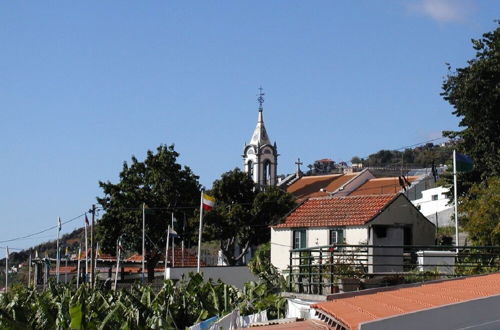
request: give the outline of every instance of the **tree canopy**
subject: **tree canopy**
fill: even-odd
[[[117,239],[122,236],[122,244],[129,249],[142,254],[142,204],[146,203],[146,256],[148,271],[148,278],[152,276],[153,270],[161,255],[161,249],[165,244],[167,226],[170,222],[172,212],[182,217],[185,212],[191,217],[199,204],[200,187],[198,180],[189,167],[178,164],[177,159],[179,155],[174,149],[173,145],[168,146],[162,145],[157,148],[156,153],[150,150],[147,151],[146,159],[141,162],[133,155],[130,165],[125,161],[119,176],[119,182],[115,184],[110,182],[98,182],[105,196],[96,198],[104,211],[104,215],[98,223],[97,234],[100,244],[103,250],[111,253],[115,252]]]
[[[296,205],[293,196],[275,187],[268,187],[263,190],[259,191],[250,177],[239,169],[235,169],[222,174],[221,178],[214,181],[211,193],[216,198],[216,205],[214,209],[205,215],[204,226],[205,239],[219,241],[221,249],[227,262],[232,265],[239,262],[251,246],[255,246],[269,241],[270,237],[269,225],[276,222]],[[235,256],[235,250],[239,246],[239,253]]]
[[[491,32],[485,33],[481,39],[472,40],[473,47],[476,52],[475,57],[468,61],[468,65],[449,73],[443,84],[442,96],[455,108],[452,113],[460,119],[459,126],[464,129],[458,131],[446,131],[443,135],[457,139],[457,148],[474,159],[474,172],[468,175],[468,179],[476,182],[487,177],[500,175],[500,136],[499,132],[500,126],[500,26]]]
[[[463,129],[456,131],[447,131],[442,134],[453,139],[454,145],[458,151],[473,157],[474,167],[472,171],[464,173],[458,173],[458,189],[460,197],[459,202],[459,210],[461,214],[461,222],[469,233],[471,238],[476,244],[487,245],[493,245],[500,244],[499,218],[500,214],[500,176],[500,32],[500,26],[492,31],[484,34],[481,39],[472,40],[472,46],[476,52],[475,57],[467,62],[467,66],[450,71],[444,82],[442,95],[454,108],[452,114],[460,118],[459,126]],[[451,176],[448,172],[447,180],[451,183]]]

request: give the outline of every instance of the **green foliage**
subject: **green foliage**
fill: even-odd
[[[161,289],[155,293],[151,287],[137,285],[126,290],[112,291],[104,287],[93,289],[85,284],[76,289],[65,285],[52,283],[47,290],[41,291],[19,286],[0,296],[0,329],[164,329],[185,328],[215,315],[222,316],[239,307],[242,316],[267,309],[270,318],[283,317],[286,299],[271,293],[265,283],[258,284],[253,282],[247,283],[242,291],[221,282],[204,282],[201,274],[190,274],[188,278],[184,278],[176,285],[170,280],[165,281]]]
[[[266,285],[272,292],[277,293],[286,290],[286,286],[287,284],[285,278],[281,275],[276,267],[271,263],[270,252],[270,242],[268,242],[259,246],[256,251],[254,255],[248,264],[250,271],[257,276],[258,276],[261,282],[266,284]]]
[[[295,202],[293,196],[275,187],[268,187],[261,191],[257,190],[255,185],[250,177],[238,168],[223,174],[220,179],[214,181],[210,194],[216,199],[216,207],[210,212],[206,213],[204,223],[205,240],[219,240],[221,249],[228,264],[233,265],[239,262],[250,246],[261,244],[270,240],[269,225],[275,223],[295,206]],[[235,257],[234,252],[236,246],[240,246],[240,254]]]
[[[447,136],[458,139],[459,150],[472,157],[474,161],[474,172],[468,176],[476,182],[481,178],[485,178],[492,175],[500,176],[500,136],[498,132],[500,125],[500,88],[500,26],[491,32],[485,33],[481,39],[471,41],[476,52],[474,59],[469,60],[466,67],[457,69],[449,74],[444,82],[442,95],[454,108],[453,114],[460,118],[459,126],[464,128],[460,131],[443,132]]]
[[[467,215],[462,221],[464,226],[473,242],[478,245],[489,246],[495,246],[500,245],[500,177],[491,177],[478,184],[474,184],[469,191],[468,195],[461,200],[460,207],[463,212]]]
[[[114,255],[118,238],[122,236],[123,245],[130,250],[142,253],[142,203],[151,208],[146,210],[146,234],[148,238],[146,242],[148,276],[151,280],[153,269],[159,258],[160,251],[157,251],[157,246],[164,246],[168,221],[176,207],[182,207],[182,212],[192,217],[199,202],[199,193],[200,187],[197,176],[192,173],[189,167],[178,165],[177,160],[179,155],[174,149],[174,145],[168,146],[160,145],[155,153],[148,150],[146,159],[141,163],[133,156],[130,166],[125,161],[117,185],[109,182],[98,182],[105,196],[96,199],[105,212],[97,227],[97,236],[104,251]],[[178,219],[184,218],[184,214],[176,211]]]
[[[414,149],[408,148],[403,151],[391,150],[381,150],[376,153],[369,155],[366,159],[362,159],[361,161],[365,167],[386,167],[395,166],[424,167],[431,167],[434,162],[435,165],[444,164],[451,159],[452,149],[447,145],[443,146],[430,143],[427,144],[413,148]],[[359,160],[359,157],[353,157],[354,160]]]

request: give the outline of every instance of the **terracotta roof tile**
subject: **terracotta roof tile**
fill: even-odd
[[[390,202],[395,198],[395,194],[387,195],[357,196],[315,198],[307,200],[286,217],[284,222],[272,227],[279,228],[306,227],[356,226],[364,224],[369,221],[376,215]]]
[[[420,286],[397,288],[393,290],[383,291],[353,296],[316,304],[311,306],[341,322],[350,329],[358,329],[361,323],[427,309],[500,294],[500,273],[479,276],[422,284]]]
[[[379,178],[371,179],[366,182],[349,194],[349,196],[365,195],[384,194],[392,194],[400,192],[402,189],[398,177],[389,177],[385,178]],[[419,177],[415,176],[411,176],[406,178],[410,183],[414,181]]]
[[[175,267],[182,267],[183,264],[185,268],[186,267],[197,267],[197,259],[196,255],[189,252],[185,250],[184,253],[184,263],[182,257],[182,248],[175,248],[174,252],[175,262]],[[142,262],[142,255],[135,254],[124,260],[127,262]],[[168,260],[171,261],[171,249],[168,256]],[[206,266],[205,262],[201,261],[201,266]],[[161,261],[165,260],[163,254],[160,259]]]
[[[295,196],[298,200],[302,200],[313,197],[324,197],[325,193],[320,191],[322,188],[330,192],[333,192],[353,178],[359,174],[338,174],[315,176],[306,176],[302,177],[287,188],[287,192],[288,192]]]

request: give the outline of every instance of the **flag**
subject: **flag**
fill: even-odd
[[[62,227],[61,219],[62,218],[58,217],[58,231],[61,231]]]
[[[65,255],[66,257],[69,256],[69,250],[67,246],[65,249]]]
[[[35,259],[38,259],[39,258],[38,251],[39,250],[35,250]]]
[[[456,152],[456,160],[455,158],[456,164],[456,168],[457,172],[467,172],[472,170],[473,166],[473,162],[472,158],[466,155]]]
[[[8,261],[9,257],[9,249],[10,248],[6,247],[6,258]]]
[[[209,211],[214,207],[215,202],[215,198],[212,197],[206,194],[203,194],[202,197],[202,205],[204,210]]]
[[[122,239],[118,240],[118,242],[117,246],[118,250],[122,251],[122,252],[124,251],[123,248],[121,240]]]
[[[176,231],[172,228],[169,227],[168,231],[168,235],[171,237],[177,237],[178,235]]]
[[[85,213],[85,220],[84,220],[86,225],[89,226],[89,221],[87,216]]]

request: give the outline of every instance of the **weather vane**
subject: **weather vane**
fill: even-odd
[[[259,102],[259,111],[262,111],[263,109],[264,97],[265,93],[263,93],[263,88],[261,87],[259,87],[259,92],[257,101]]]

